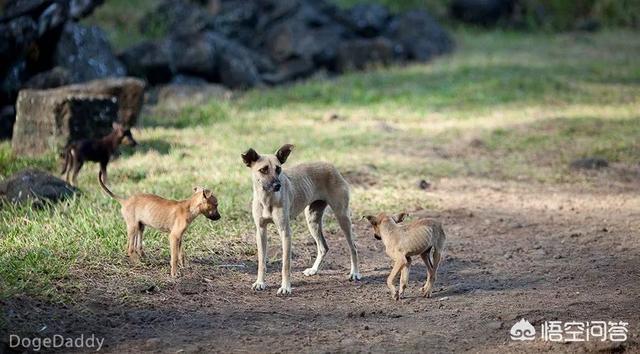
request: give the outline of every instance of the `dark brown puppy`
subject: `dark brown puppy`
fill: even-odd
[[[182,238],[189,225],[197,216],[201,214],[214,221],[221,218],[217,208],[219,203],[210,190],[200,187],[194,187],[192,196],[188,199],[179,201],[169,200],[150,194],[136,194],[126,198],[115,196],[104,184],[101,171],[98,176],[99,184],[106,193],[121,204],[121,213],[127,225],[128,241],[128,255],[133,262],[137,262],[143,254],[142,247],[142,236],[146,226],[170,233],[171,276],[175,278],[178,274],[177,267],[184,268],[184,262]]]
[[[113,131],[107,135],[99,139],[85,139],[69,144],[64,151],[64,166],[61,174],[66,176],[66,181],[77,187],[77,176],[85,161],[100,162],[100,169],[106,183],[107,177],[107,165],[111,157],[121,143],[131,146],[136,146],[137,142],[133,138],[130,130],[124,128],[121,124],[113,122]]]

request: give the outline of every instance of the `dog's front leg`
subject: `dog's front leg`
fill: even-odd
[[[170,259],[171,277],[176,277],[179,275],[178,266],[178,258],[180,250],[182,239],[183,234],[186,228],[182,227],[174,228],[171,232],[169,236],[170,246]]]
[[[266,269],[267,235],[267,230],[266,225],[262,225],[257,222],[256,229],[256,239],[258,255],[258,270],[257,279],[252,286],[252,289],[258,291],[266,289],[265,279]]]
[[[277,292],[278,295],[287,295],[291,294],[291,284],[290,280],[291,262],[291,238],[292,238],[288,215],[282,212],[276,213],[274,211],[274,221],[278,230],[278,232],[281,238],[282,246],[282,279],[281,286]]]

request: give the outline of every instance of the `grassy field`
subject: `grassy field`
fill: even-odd
[[[599,182],[592,175],[573,172],[567,166],[572,159],[595,155],[609,159],[616,166],[637,166],[640,154],[640,38],[635,32],[549,35],[457,31],[457,52],[430,63],[351,74],[329,80],[313,80],[275,89],[248,91],[228,101],[214,101],[172,117],[143,116],[144,125],[133,132],[140,145],[135,151],[125,149],[121,157],[110,164],[110,188],[123,196],[140,190],[172,198],[186,198],[195,184],[211,187],[220,200],[221,222],[197,219],[186,235],[186,252],[189,257],[214,264],[230,258],[255,254],[250,208],[251,193],[249,171],[241,162],[240,153],[251,146],[262,152],[274,152],[283,142],[297,145],[287,164],[313,160],[333,161],[352,182],[354,217],[379,210],[396,211],[438,207],[438,203],[415,186],[422,178],[436,183],[443,178],[462,176],[550,184]],[[117,203],[100,192],[96,179],[97,166],[90,164],[83,169],[79,181],[83,193],[71,200],[39,211],[28,206],[1,205],[0,214],[0,299],[24,294],[55,299],[62,298],[84,284],[67,281],[70,273],[95,268],[135,281],[146,281],[125,259],[125,231]],[[0,176],[4,178],[18,170],[33,165],[56,172],[59,164],[54,158],[24,159],[11,156],[9,143],[0,143]],[[146,253],[153,260],[142,267],[159,267],[158,277],[169,278],[167,236],[148,230],[145,240]],[[295,223],[294,238],[308,237],[302,219]],[[338,229],[332,217],[328,218],[330,231]],[[335,112],[339,119],[328,121],[324,117]]]

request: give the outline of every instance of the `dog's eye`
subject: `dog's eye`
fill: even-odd
[[[260,172],[264,174],[267,174],[268,172],[268,166],[264,166],[263,168],[259,169]]]
[[[276,170],[275,168],[276,174],[280,174],[281,172],[281,168],[280,166],[276,166]]]

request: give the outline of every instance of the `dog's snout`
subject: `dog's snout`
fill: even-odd
[[[216,212],[211,213],[207,215],[206,215],[210,220],[215,221],[220,220],[221,218],[221,216],[218,211],[214,211]]]
[[[276,192],[280,190],[281,188],[281,183],[279,182],[277,182],[273,184],[273,188],[275,192],[276,190]]]

